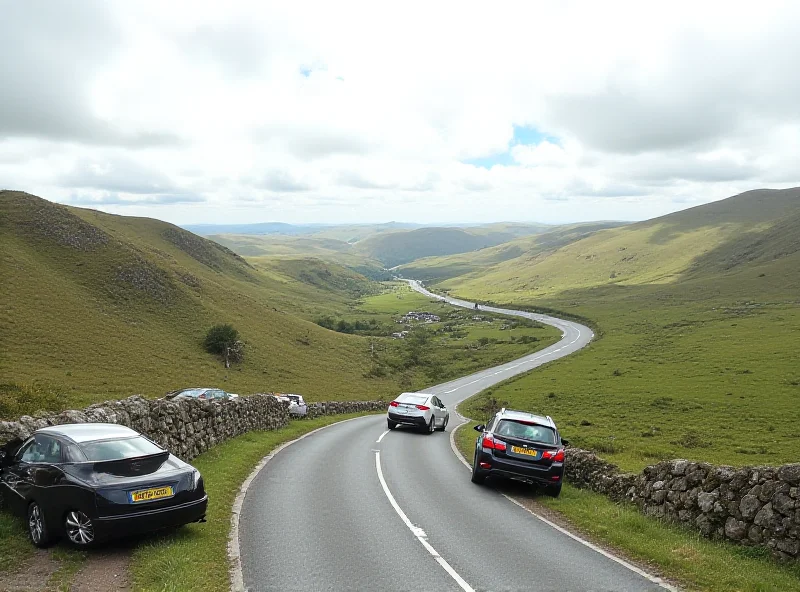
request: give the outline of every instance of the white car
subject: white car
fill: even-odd
[[[290,401],[288,411],[290,415],[294,415],[300,417],[304,417],[307,413],[308,407],[302,396],[303,395],[291,394],[286,395]]]
[[[282,393],[273,395],[276,399],[287,404],[287,410],[290,415],[301,417],[306,416],[308,408],[306,403],[301,395],[293,394],[284,394]]]
[[[449,413],[444,404],[437,396],[426,393],[403,393],[390,403],[387,412],[387,421],[388,429],[393,430],[399,425],[406,425],[416,427],[429,434],[437,430],[444,431],[449,420]]]

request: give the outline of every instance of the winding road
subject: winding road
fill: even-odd
[[[534,515],[493,488],[473,485],[466,466],[454,453],[447,432],[424,435],[403,428],[387,431],[385,415],[352,419],[315,432],[278,452],[250,483],[239,515],[238,534],[243,582],[248,591],[496,591],[647,591],[673,588]],[[451,410],[449,433],[461,420],[452,408],[460,401],[500,381],[576,351],[593,339],[592,331],[583,325],[539,314],[481,306],[481,310],[529,318],[557,327],[564,335],[558,343],[520,359],[424,390],[436,394]],[[472,303],[432,294],[410,279],[410,285],[423,294],[471,309]]]

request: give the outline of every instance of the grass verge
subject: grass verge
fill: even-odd
[[[0,513],[0,574],[13,571],[20,565],[20,563],[33,554],[34,548],[28,540],[26,526],[23,520],[4,511]]]
[[[538,504],[556,512],[567,520],[573,528],[606,547],[610,546],[626,558],[652,566],[666,577],[677,582],[682,589],[715,592],[780,592],[800,589],[800,565],[780,565],[773,561],[765,551],[709,540],[686,528],[644,516],[632,505],[615,503],[601,495],[572,487],[565,483],[560,497],[556,499],[534,493],[533,489],[498,484],[500,489],[516,498],[528,508]],[[458,428],[455,439],[458,448],[468,461],[472,459],[475,443],[474,420]]]
[[[232,505],[242,483],[261,459],[277,446],[318,428],[363,414],[346,414],[293,422],[285,428],[274,431],[251,432],[228,441],[195,458],[192,462],[203,474],[210,500],[206,524],[192,524],[180,529],[149,538],[134,549],[131,566],[132,578],[135,590],[166,592],[193,590],[228,592],[230,586],[227,550]]]

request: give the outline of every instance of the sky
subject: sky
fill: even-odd
[[[124,1],[108,0],[69,2],[0,0],[0,188],[23,190],[56,202],[126,215],[153,217],[179,224],[264,222],[325,223],[406,221],[429,224],[504,221],[571,222],[593,220],[641,220],[759,188],[800,186],[800,2],[725,2],[507,1],[500,3],[458,1],[352,2]]]

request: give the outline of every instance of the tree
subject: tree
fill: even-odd
[[[223,357],[225,363],[225,367],[229,368],[231,362],[242,362],[243,356],[244,342],[239,340],[239,332],[231,324],[217,324],[210,328],[207,333],[204,342],[205,349],[210,353],[219,355]]]

